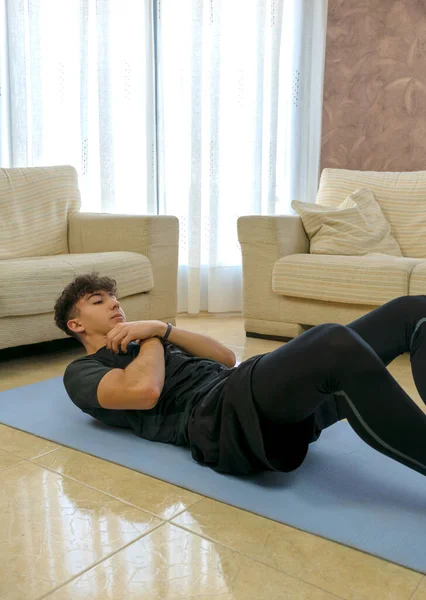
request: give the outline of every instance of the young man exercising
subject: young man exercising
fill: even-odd
[[[414,380],[421,397],[426,403],[426,296],[405,296],[392,300],[346,326],[330,323],[316,326],[271,352],[254,356],[235,366],[235,356],[228,348],[210,337],[177,328],[157,320],[128,322],[117,298],[116,281],[94,273],[78,277],[65,288],[55,304],[55,322],[59,328],[82,342],[88,354],[69,364],[64,375],[64,384],[70,398],[81,410],[108,425],[130,429],[138,436],[149,440],[189,446],[194,460],[223,473],[245,474],[266,470],[292,471],[302,464],[310,444],[318,439],[323,429],[345,418],[360,437],[373,448],[426,476],[426,416],[389,373],[386,366],[402,353],[409,352]]]

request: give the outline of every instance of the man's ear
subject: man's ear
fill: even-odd
[[[78,323],[76,319],[69,319],[67,323],[68,328],[72,331],[79,334],[80,333],[84,332],[84,327]]]

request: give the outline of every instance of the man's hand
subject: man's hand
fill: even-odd
[[[114,353],[118,353],[120,344],[123,352],[127,352],[127,346],[129,342],[137,340],[140,341],[153,337],[165,335],[167,328],[167,324],[157,320],[145,320],[143,321],[128,322],[118,323],[106,336],[106,347]]]

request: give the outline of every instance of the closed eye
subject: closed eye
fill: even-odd
[[[113,296],[115,298],[117,297],[111,292],[110,291],[109,296]],[[100,300],[95,302],[92,304],[97,304],[102,302],[102,300]],[[102,295],[100,294],[95,294],[99,296],[98,297]]]

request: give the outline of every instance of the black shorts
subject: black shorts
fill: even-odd
[[[289,472],[299,467],[305,459],[310,443],[318,438],[323,427],[314,414],[300,423],[278,424],[261,419],[254,404],[251,386],[251,378],[253,367],[262,355],[256,355],[242,362],[227,379],[219,395],[201,400],[192,411],[188,423],[188,435],[192,457],[200,464],[208,465],[217,472],[235,474],[245,474],[268,470]]]

